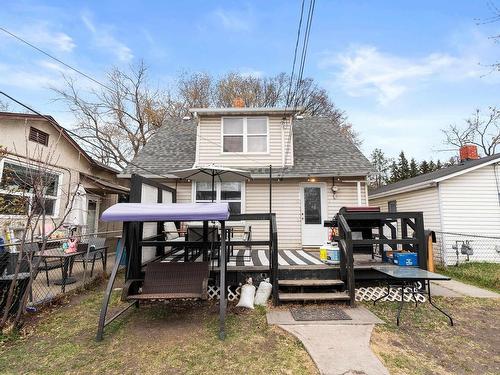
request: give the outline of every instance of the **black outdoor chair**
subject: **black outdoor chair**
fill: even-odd
[[[74,258],[70,265],[70,269],[69,274],[72,274],[73,265],[76,261],[82,263],[84,270],[86,270],[88,263],[92,263],[91,268],[90,277],[92,277],[95,264],[97,259],[101,259],[103,268],[104,270],[106,259],[105,260],[107,247],[105,244],[106,238],[102,237],[90,237],[86,243],[79,244],[79,247],[86,247],[86,252],[80,256]]]
[[[50,286],[49,277],[49,271],[54,269],[63,268],[63,261],[58,258],[45,258],[41,257],[37,272],[44,271],[45,273],[47,286]],[[31,246],[30,251],[38,251],[39,247],[37,243],[28,244]],[[33,263],[36,264],[40,257],[34,255],[33,259]]]

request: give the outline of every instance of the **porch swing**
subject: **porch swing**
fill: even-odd
[[[207,289],[211,260],[207,261],[208,239],[208,221],[219,221],[222,234],[225,230],[225,222],[229,217],[229,203],[172,203],[168,204],[156,203],[118,203],[104,211],[102,215],[102,221],[122,221],[124,225],[124,242],[118,251],[117,258],[110,277],[104,297],[100,315],[97,336],[98,341],[103,339],[104,327],[134,305],[138,307],[140,301],[183,299],[207,299]],[[163,249],[167,246],[183,246],[186,250],[191,246],[200,246],[200,242],[188,242],[170,241],[159,235],[142,239],[142,225],[146,222],[156,222],[160,225],[168,221],[203,221],[204,240],[201,244],[204,249],[203,261],[179,262],[163,262],[156,260],[148,263],[142,272],[141,252],[142,246],[155,246]],[[127,251],[126,282],[122,290],[122,300],[131,303],[110,318],[106,319],[107,310],[114,283],[125,247]],[[220,241],[219,262],[220,266],[219,287],[221,291],[225,290],[226,270],[226,237],[222,235]],[[225,293],[221,293],[220,300],[220,329],[219,336],[224,339],[225,333],[225,315],[227,303]]]

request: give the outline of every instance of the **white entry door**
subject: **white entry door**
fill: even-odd
[[[301,185],[301,210],[302,232],[302,246],[318,246],[323,244],[327,239],[327,228],[323,227],[323,222],[326,218],[327,207],[326,206],[326,184],[320,183],[309,183]]]

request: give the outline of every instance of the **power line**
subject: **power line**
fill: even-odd
[[[0,27],[0,31],[2,31],[12,37],[34,49],[60,64],[77,73],[97,84],[103,87],[112,92],[116,90],[114,90],[105,84],[76,68],[70,65],[56,57],[36,46],[28,41],[13,33],[3,27]]]
[[[23,43],[61,64],[66,67],[90,80],[95,83],[112,92],[116,92],[113,89],[87,74],[63,61],[47,52],[24,39],[13,33],[1,26],[0,30]],[[108,152],[104,148],[93,143],[68,129],[58,124],[57,125],[78,138],[86,142],[101,151],[107,154]],[[2,92],[2,94],[29,110],[41,116],[52,123],[53,123],[50,118],[38,112],[32,108],[22,103]],[[262,161],[253,159],[245,155],[240,155],[244,158],[252,162],[261,163]],[[199,138],[207,142],[218,145],[219,144],[199,135]],[[297,47],[300,37],[300,30],[297,39],[294,62],[294,66],[297,52]],[[301,19],[300,23],[302,23],[302,16],[304,5],[304,0],[302,0],[302,6]],[[133,164],[132,162],[127,161],[128,164],[135,166],[144,170],[144,168]],[[159,173],[153,173],[155,174],[161,176]],[[152,170],[148,172],[153,174]],[[292,85],[290,83],[290,91]]]
[[[291,74],[290,79],[289,87],[288,89],[285,107],[285,111],[288,107],[290,102],[290,97],[291,91],[293,84],[293,80],[295,69],[297,55],[300,38],[302,24],[304,7],[305,0],[302,0],[300,17],[297,32],[296,42],[295,44],[294,55]],[[286,117],[286,112],[285,115]]]
[[[315,4],[315,0],[310,0],[307,18],[301,51],[301,58],[299,67],[299,71],[296,82],[293,96],[291,98],[293,105],[292,113],[296,111],[299,99],[297,95],[300,89],[302,82],[309,41],[310,32],[314,13]],[[293,78],[296,60],[297,48],[300,38],[304,6],[304,1],[302,1],[301,12],[294,55],[294,60],[292,69],[292,79]],[[290,128],[285,149],[285,155],[284,159],[286,165],[287,160],[291,143],[292,132],[290,123]],[[284,165],[281,171],[280,177],[283,177],[286,166]],[[289,105],[287,97],[287,108]],[[292,80],[290,82],[292,85]]]
[[[16,99],[10,95],[0,90],[0,94],[4,96],[30,111],[43,118],[53,125],[65,131],[75,137],[85,142],[99,150],[107,153],[108,151],[85,138],[76,133],[71,130],[64,127],[58,123],[53,119],[41,113],[34,109],[30,106]],[[138,165],[132,162],[126,162],[135,167],[143,170],[154,175],[165,178],[172,178],[167,176],[160,174],[149,169]]]
[[[36,110],[32,107],[26,104],[6,93],[0,90],[0,94],[4,96],[13,101],[21,106],[43,118],[52,124],[62,129],[73,136],[83,141],[101,151],[105,153],[109,153],[109,150],[107,150],[101,146],[94,143],[90,141],[86,138],[63,126],[58,123],[53,119],[43,114]],[[141,166],[132,162],[133,161],[127,161],[127,164],[137,168],[154,175],[168,179],[172,178],[147,168]],[[199,136],[202,139],[210,143],[220,146],[221,145],[205,137]],[[240,155],[242,156],[250,161],[258,163],[262,163],[262,161],[250,158],[245,155]]]

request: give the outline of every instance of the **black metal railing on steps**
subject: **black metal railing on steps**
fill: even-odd
[[[349,297],[349,302],[351,307],[354,307],[355,303],[355,288],[354,265],[353,251],[352,234],[351,230],[346,220],[343,215],[339,214],[338,217],[338,232],[339,230],[338,242],[340,250],[340,273],[342,281],[344,281]]]

